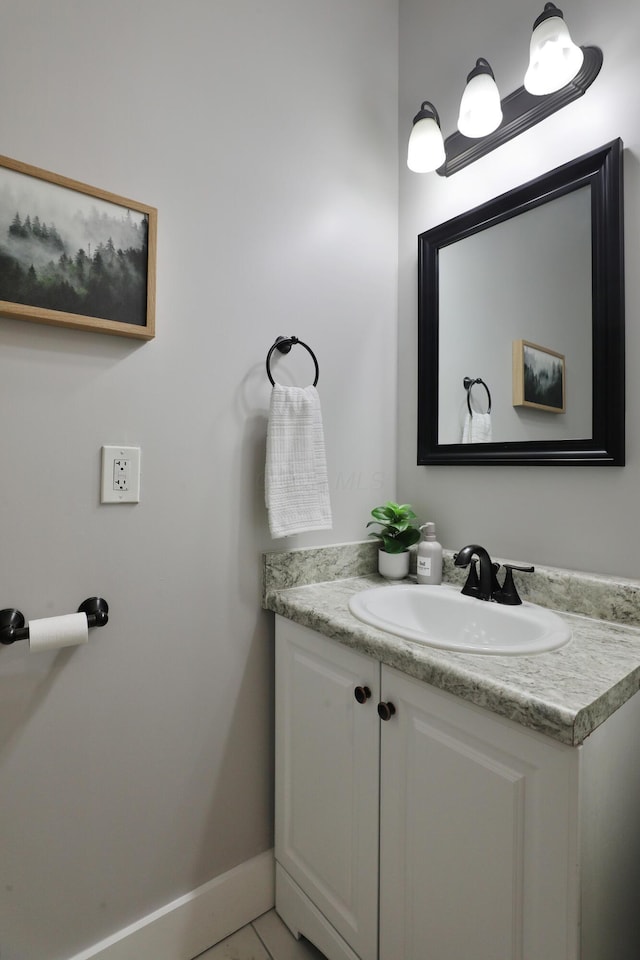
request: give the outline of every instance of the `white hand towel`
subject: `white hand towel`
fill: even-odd
[[[276,383],[272,390],[268,425],[265,480],[265,498],[268,511],[271,536],[275,539],[303,532],[332,528],[332,521],[319,394],[314,386],[294,387]]]
[[[492,441],[492,432],[491,415],[488,413],[475,413],[471,416],[468,412],[465,418],[463,430],[462,443],[479,443]]]

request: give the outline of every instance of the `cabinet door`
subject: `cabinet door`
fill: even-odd
[[[374,960],[377,956],[379,725],[378,712],[380,665],[372,659],[278,616],[276,628],[276,859],[362,960]],[[361,704],[355,697],[355,687],[367,688],[371,695]]]
[[[577,792],[577,752],[383,666],[382,699],[393,702],[397,712],[381,728],[381,849],[380,960],[573,960],[577,959],[577,818],[574,814]]]

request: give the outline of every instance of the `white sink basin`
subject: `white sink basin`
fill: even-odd
[[[370,625],[407,639],[443,649],[479,654],[510,655],[528,655],[556,649],[571,639],[571,629],[561,618],[549,610],[527,602],[517,606],[507,606],[462,595],[459,588],[450,585],[430,586],[403,583],[376,587],[354,595],[349,602],[349,609],[356,618]]]

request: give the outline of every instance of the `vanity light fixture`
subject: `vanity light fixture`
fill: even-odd
[[[424,101],[419,112],[414,118],[408,148],[407,165],[412,171],[422,173],[431,172],[439,168],[445,161],[445,148],[438,114],[434,106],[428,101]]]
[[[462,96],[457,126],[460,133],[469,138],[476,138],[485,136],[491,133],[500,125],[503,117],[499,93],[491,67],[487,60],[479,57],[474,68],[467,76],[467,84]]]
[[[528,129],[584,94],[599,73],[603,60],[602,50],[593,46],[578,47],[572,41],[561,10],[548,1],[542,13],[535,21],[530,46],[530,59],[523,86],[501,100],[491,67],[486,59],[480,57],[470,74],[461,101],[457,130],[446,138],[443,143],[437,111],[431,102],[425,100],[414,120],[409,142],[407,165],[415,172],[435,172],[448,177]]]
[[[561,11],[551,2],[546,2],[543,13],[535,20],[530,46],[530,63],[524,78],[524,87],[530,93],[536,95],[544,95],[552,93],[560,89],[572,80],[580,70],[584,59],[583,51],[572,41]]]

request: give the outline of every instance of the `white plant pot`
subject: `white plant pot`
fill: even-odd
[[[402,580],[409,574],[410,556],[408,551],[397,554],[391,554],[380,549],[378,552],[378,568],[380,575],[388,579],[395,580]]]

